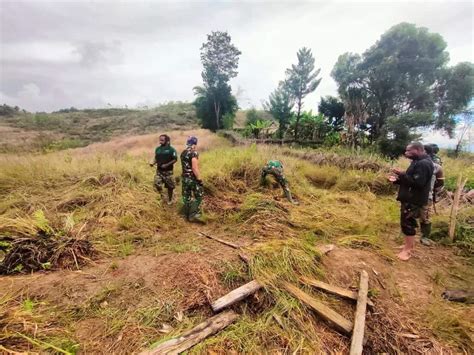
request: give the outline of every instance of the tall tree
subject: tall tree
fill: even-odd
[[[294,101],[287,87],[281,82],[278,88],[273,91],[270,95],[268,101],[264,103],[264,109],[271,114],[274,118],[278,120],[279,124],[278,134],[280,138],[283,138],[284,133],[289,125],[290,119],[292,116],[292,110],[294,106]]]
[[[201,61],[203,65],[202,77],[204,85],[202,88],[195,92],[200,99],[198,103],[212,103],[212,107],[213,117],[204,116],[200,117],[206,128],[217,129],[222,128],[222,118],[233,105],[228,103],[235,101],[235,98],[231,99],[231,88],[229,84],[230,79],[234,77],[239,73],[237,71],[239,59],[241,53],[231,42],[231,37],[227,32],[213,31],[207,37],[207,41],[201,46]],[[208,114],[208,109],[198,110]],[[202,97],[206,97],[205,101]]]
[[[301,111],[303,104],[303,99],[309,94],[315,91],[322,79],[316,77],[320,74],[320,69],[315,70],[315,65],[314,67],[315,60],[310,49],[303,47],[297,53],[298,63],[293,65],[288,69],[286,71],[286,77],[284,84],[295,101],[296,107],[296,115],[295,138],[297,141],[298,135],[299,123],[301,116]]]
[[[364,125],[371,141],[384,140],[394,136],[394,128],[401,132],[408,127],[412,129],[434,125],[452,135],[455,113],[462,111],[472,96],[472,65],[465,64],[448,69],[447,64],[449,56],[446,50],[446,43],[439,34],[431,33],[425,28],[406,23],[401,23],[391,28],[370,48],[362,55],[347,53],[340,56],[331,74],[338,84],[338,90],[343,101],[347,101],[349,90],[356,88],[365,96],[367,119]],[[409,135],[405,132],[402,136],[408,139]],[[410,123],[410,117],[415,119]],[[460,76],[465,79],[458,80]]]
[[[318,108],[319,113],[323,114],[327,119],[329,124],[333,127],[334,131],[340,131],[343,129],[344,121],[344,116],[345,112],[344,103],[336,97],[332,96],[326,96],[325,98],[321,98]]]

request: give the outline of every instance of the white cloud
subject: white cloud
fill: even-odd
[[[29,110],[55,110],[66,107],[90,107],[107,103],[132,106],[139,103],[155,103],[172,100],[193,100],[192,87],[201,84],[199,50],[211,30],[227,30],[238,48],[242,51],[238,75],[232,82],[234,93],[240,88],[243,92],[239,104],[243,107],[260,106],[283,77],[285,69],[296,61],[296,51],[303,46],[311,48],[323,79],[315,93],[307,96],[305,108],[316,109],[320,96],[336,93],[336,84],[329,75],[339,55],[347,51],[361,53],[372,45],[385,30],[402,21],[411,22],[442,34],[448,44],[452,62],[472,61],[473,45],[473,7],[472,3],[418,2],[237,2],[202,2],[188,3],[172,1],[120,2],[105,1],[91,2],[63,1],[10,2],[2,1],[0,5],[0,89],[3,101],[13,102]],[[35,99],[35,89],[29,83],[40,89]]]

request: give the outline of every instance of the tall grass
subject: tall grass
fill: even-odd
[[[238,306],[243,317],[220,334],[202,343],[191,351],[197,353],[208,351],[224,352],[233,350],[241,353],[289,352],[314,353],[347,350],[348,343],[321,326],[302,304],[281,289],[282,282],[296,282],[302,276],[321,277],[324,273],[316,246],[330,242],[342,247],[367,249],[388,259],[394,258],[386,237],[398,229],[398,208],[391,185],[386,182],[384,172],[357,169],[354,165],[332,166],[329,161],[319,165],[277,147],[258,146],[230,147],[226,141],[203,129],[183,132],[171,132],[172,141],[179,152],[188,134],[199,136],[200,161],[205,191],[204,209],[209,222],[205,228],[247,245],[247,252],[253,256],[247,270],[229,269],[223,272],[222,283],[231,285],[255,278],[263,284],[266,292]],[[196,229],[180,218],[177,206],[165,209],[152,186],[154,171],[147,163],[155,147],[158,134],[139,137],[127,137],[72,150],[32,156],[0,155],[0,235],[17,236],[37,233],[39,210],[54,231],[73,233],[81,231],[101,251],[104,259],[114,256],[118,258],[141,254],[159,255],[163,253],[197,255],[207,250],[192,240],[175,242],[175,237],[192,233]],[[132,292],[128,287],[118,285],[116,292],[105,289],[93,297],[78,312],[57,307],[51,318],[66,329],[73,329],[74,321],[91,317],[106,319],[107,335],[101,341],[108,341],[108,350],[120,351],[121,342],[113,340],[127,329],[136,329],[128,334],[130,343],[137,347],[174,335],[202,320],[207,311],[196,307],[181,324],[172,320],[177,306],[171,296],[156,301],[141,294],[143,304],[135,310],[115,300],[122,293]],[[295,206],[286,201],[279,186],[269,177],[267,186],[260,186],[260,171],[268,159],[282,159],[291,190],[300,204]],[[175,327],[171,334],[161,335],[155,330],[162,322],[172,322]],[[447,173],[456,166],[470,175],[470,169],[454,161],[446,160]],[[461,337],[453,343],[461,349],[466,339]],[[55,335],[49,333],[41,340],[47,343]],[[101,309],[100,304],[105,301],[114,306]],[[35,350],[45,350],[36,344]],[[75,339],[68,332],[67,339]],[[181,172],[178,163],[176,175]],[[158,233],[165,238],[156,239]]]

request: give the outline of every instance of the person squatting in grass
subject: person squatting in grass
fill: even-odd
[[[405,237],[405,242],[402,250],[398,255],[399,259],[404,261],[409,260],[412,255],[414,247],[417,224],[417,219],[420,219],[423,208],[428,202],[428,196],[430,192],[434,168],[432,160],[425,152],[423,144],[416,142],[410,144],[406,147],[405,156],[412,161],[406,172],[396,168],[392,170],[392,174],[388,176],[389,181],[399,185],[397,200],[401,202],[401,215],[400,219],[401,229]]]
[[[165,186],[168,192],[168,199],[167,204],[170,205],[173,200],[173,192],[175,188],[175,183],[173,175],[173,167],[177,160],[177,152],[170,144],[170,137],[165,134],[159,136],[159,140],[160,145],[156,147],[153,159],[149,164],[152,168],[156,163],[157,169],[154,179],[154,187],[160,194],[163,202],[165,198],[163,191],[163,185]]]
[[[434,169],[433,175],[430,184],[430,191],[428,197],[428,203],[424,205],[421,212],[420,221],[421,238],[420,243],[429,247],[432,243],[430,238],[431,232],[431,217],[433,213],[437,199],[440,195],[444,186],[444,176],[441,164],[441,159],[436,156],[434,144],[429,144],[424,146],[425,152],[429,156],[433,163]]]
[[[283,171],[283,166],[281,162],[277,160],[271,160],[262,168],[260,184],[263,185],[265,184],[265,180],[267,175],[271,175],[275,177],[276,180],[283,190],[286,197],[291,203],[296,204],[293,198],[288,185],[288,181],[287,181]]]
[[[200,179],[199,162],[199,155],[196,149],[198,139],[191,135],[187,140],[185,150],[181,153],[182,175],[182,195],[184,206],[184,212],[188,221],[199,221],[201,216],[201,205],[203,197],[203,189],[202,180]]]

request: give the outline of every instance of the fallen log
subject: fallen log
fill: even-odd
[[[360,277],[360,283],[357,303],[355,316],[353,333],[351,342],[350,355],[361,355],[363,350],[365,323],[367,302],[368,286],[368,273],[362,269]]]
[[[217,312],[231,305],[236,303],[254,293],[258,291],[262,286],[255,280],[250,282],[237,288],[213,302],[211,306],[214,312]]]
[[[246,263],[246,264],[250,264],[251,258],[249,255],[243,252],[241,252],[237,255],[239,255],[240,259]]]
[[[346,335],[350,335],[353,329],[353,325],[351,321],[348,320],[341,315],[335,311],[309,295],[297,287],[289,283],[285,283],[284,286],[287,291],[303,303],[310,307],[313,311],[330,324],[338,331]]]
[[[238,314],[232,311],[226,311],[215,316],[201,323],[194,328],[178,337],[166,341],[160,344],[154,349],[140,353],[140,355],[172,355],[181,353],[192,347],[212,335],[220,331],[235,321],[239,316]]]
[[[233,248],[235,249],[239,249],[242,247],[240,246],[235,244],[218,238],[216,237],[211,236],[206,234],[202,232],[199,232],[199,234],[205,237],[216,241]]]
[[[336,286],[331,285],[321,281],[313,279],[308,277],[302,276],[300,279],[302,283],[312,286],[320,290],[340,297],[346,299],[353,301],[357,301],[358,297],[357,292],[349,290]],[[370,299],[366,301],[370,307],[374,307],[373,303]]]

